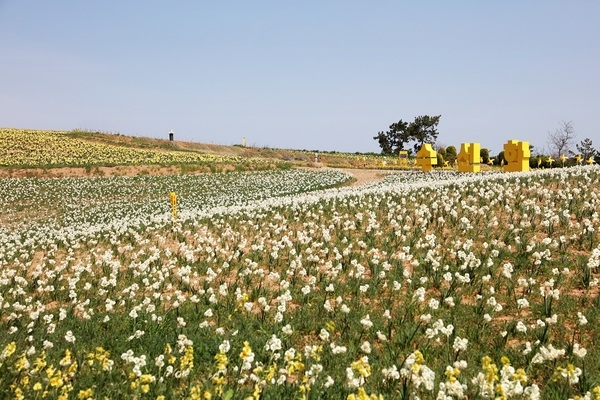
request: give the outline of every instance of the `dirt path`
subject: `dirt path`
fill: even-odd
[[[16,178],[31,177],[53,178],[70,177],[118,176],[153,175],[164,175],[177,174],[181,173],[178,166],[151,166],[128,166],[106,167],[93,167],[89,171],[84,168],[80,167],[50,168],[46,169],[41,168],[21,169],[0,169],[0,178],[12,177]],[[367,183],[380,181],[388,171],[383,170],[369,169],[335,168],[335,170],[341,170],[352,175],[355,180],[348,186],[361,186]]]
[[[374,182],[381,181],[386,173],[387,172],[383,170],[361,169],[341,169],[345,172],[349,173],[354,177],[355,181],[350,184],[350,186],[361,186],[368,183]]]

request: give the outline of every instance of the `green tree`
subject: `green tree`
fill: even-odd
[[[410,150],[408,147],[410,143],[413,143],[413,148],[416,153],[423,143],[434,143],[439,135],[437,128],[441,116],[425,116],[416,117],[414,121],[410,123],[400,120],[396,123],[391,124],[386,132],[380,131],[373,139],[377,140],[381,149],[381,153],[385,155],[395,155],[401,150]]]
[[[583,141],[576,145],[576,148],[578,152],[582,157],[583,161],[587,160],[591,157],[595,157],[598,155],[598,151],[593,147],[593,143],[591,139],[587,138],[586,137]]]
[[[436,153],[437,157],[437,163],[436,167],[440,168],[444,167],[445,160],[443,155],[439,152]]]
[[[444,158],[446,155],[446,151],[445,147],[442,146],[440,147],[435,146],[437,147],[436,149],[437,153],[442,155]]]
[[[449,165],[453,165],[457,157],[457,150],[455,146],[448,146],[445,150],[446,157],[445,157],[447,162],[448,160]]]
[[[504,156],[504,151],[501,151],[496,157],[493,162],[494,165],[502,165],[507,163],[507,161]]]
[[[385,155],[390,155],[397,154],[399,150],[404,150],[404,146],[408,140],[406,137],[409,124],[400,119],[399,121],[390,125],[387,132],[380,131],[373,139],[377,140],[382,150],[381,153]]]
[[[490,159],[489,150],[486,148],[481,148],[480,151],[480,158],[482,159],[482,163],[484,164],[488,164]]]
[[[414,121],[408,126],[408,138],[415,142],[413,146],[415,153],[419,150],[424,143],[435,143],[439,134],[437,130],[437,126],[442,115],[432,116],[425,115],[416,117]]]

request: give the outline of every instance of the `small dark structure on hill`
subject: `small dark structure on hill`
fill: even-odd
[[[169,141],[173,141],[174,139],[174,132],[175,131],[171,130],[168,132],[169,136]]]

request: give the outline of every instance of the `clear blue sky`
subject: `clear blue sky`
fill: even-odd
[[[76,128],[164,138],[172,128],[177,139],[229,145],[239,144],[244,136],[248,145],[298,149],[379,152],[378,144],[372,137],[400,119],[411,121],[418,115],[441,115],[438,142],[449,146],[476,140],[496,154],[508,139],[529,140],[536,148],[547,147],[547,136],[563,121],[573,121],[578,143],[588,136],[600,150],[599,112],[600,108],[600,1],[349,1],[145,1],[109,0],[63,1],[0,0],[0,127],[70,130]]]

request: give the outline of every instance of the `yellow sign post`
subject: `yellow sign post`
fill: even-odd
[[[172,208],[172,214],[173,220],[176,220],[178,216],[177,203],[177,195],[174,193],[176,192],[170,192],[170,201]]]
[[[525,142],[516,140],[509,140],[504,146],[504,157],[507,161],[507,164],[502,167],[505,172],[512,172],[529,171],[530,148],[529,142]]]
[[[399,153],[399,166],[402,168],[408,168],[408,151],[404,150],[400,150]]]
[[[480,156],[480,143],[461,143],[461,149],[457,157],[458,165],[458,172],[479,172],[480,170],[481,157]]]
[[[426,172],[432,170],[432,165],[437,165],[437,153],[431,146],[431,144],[423,144],[421,148],[417,153],[417,165],[421,167],[422,171]]]

